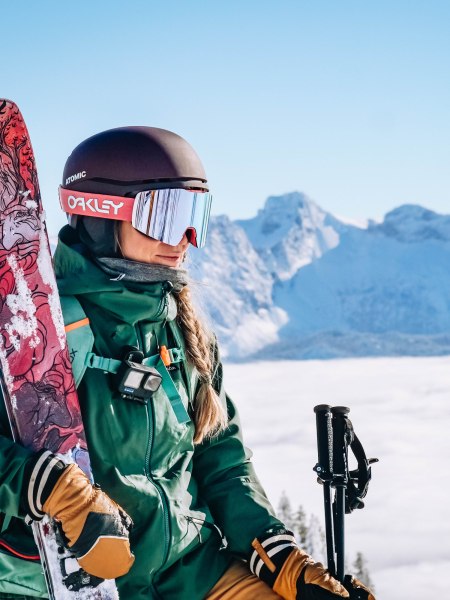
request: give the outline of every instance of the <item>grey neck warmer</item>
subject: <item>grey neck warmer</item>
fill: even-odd
[[[169,281],[173,286],[173,292],[179,292],[189,283],[188,272],[184,269],[169,267],[161,265],[137,262],[121,258],[116,258],[104,257],[102,258],[95,258],[95,261],[98,265],[112,280],[128,282],[136,282],[145,283]]]

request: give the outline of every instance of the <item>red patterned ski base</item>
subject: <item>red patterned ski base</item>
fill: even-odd
[[[14,438],[23,445],[36,451],[45,448],[64,457],[65,461],[76,462],[92,478],[80,410],[71,368],[60,305],[52,264],[33,152],[25,123],[17,106],[11,101],[0,99],[0,383]],[[76,560],[63,544],[56,525],[48,519],[32,526],[44,568],[50,597],[59,600],[103,599],[114,600],[119,597],[114,582],[97,580],[80,569]]]

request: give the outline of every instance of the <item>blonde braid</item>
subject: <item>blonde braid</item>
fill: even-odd
[[[217,394],[212,385],[212,373],[213,363],[211,338],[196,315],[192,302],[189,287],[185,286],[180,292],[174,295],[177,301],[178,318],[185,340],[185,348],[187,357],[197,369],[201,385],[194,402],[195,416],[195,430],[194,443],[198,444],[205,438],[211,437],[226,427],[227,421],[226,412]]]

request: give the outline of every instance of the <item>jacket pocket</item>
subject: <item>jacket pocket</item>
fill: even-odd
[[[199,543],[204,543],[211,533],[215,534],[217,536],[221,543],[219,550],[224,550],[227,546],[227,542],[225,536],[221,530],[214,522],[210,522],[205,519],[207,518],[201,518],[191,515],[185,515],[188,524],[192,524],[196,528]],[[205,528],[208,533],[207,537],[202,536],[202,532]]]

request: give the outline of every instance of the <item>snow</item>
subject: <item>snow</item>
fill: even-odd
[[[55,534],[51,519],[47,515],[39,522],[33,522],[32,527],[33,532],[36,542],[41,554],[46,555],[46,565],[52,577],[53,590],[55,599],[76,600],[88,600],[94,598],[105,600],[119,600],[119,596],[117,590],[114,580],[105,580],[100,585],[95,588],[90,587],[82,588],[77,592],[68,590],[61,578],[61,572],[60,561],[64,561],[64,565],[68,574],[78,570],[80,567],[67,548],[62,553]]]
[[[388,213],[380,223],[370,220],[365,228],[344,221],[323,210],[304,194],[294,192],[283,196],[272,196],[254,218],[234,221],[224,216],[212,219],[206,248],[192,253],[195,277],[205,289],[206,307],[214,323],[224,355],[231,360],[279,358],[330,358],[378,355],[450,355],[450,215],[441,215],[417,205],[403,205]],[[260,327],[257,342],[253,346],[248,343],[254,336],[254,315],[261,315],[262,308],[267,316],[264,328]]]
[[[327,220],[328,214],[324,211],[314,202],[302,193],[293,192],[282,196],[272,196],[268,198],[263,209],[259,211],[255,218],[244,220],[239,220],[235,223],[242,228],[253,246],[261,255],[270,270],[277,274],[278,279],[287,280],[301,267],[320,257],[326,251],[338,245],[339,241],[339,234],[337,229]]]
[[[27,209],[32,210],[36,210],[38,209],[38,205],[36,201],[30,199],[25,201],[25,205]]]
[[[376,234],[368,235],[364,232],[355,232],[344,240],[339,247],[329,252],[322,259],[301,269],[291,280],[289,286],[279,286],[274,293],[274,303],[289,312],[289,333],[293,336],[332,330],[388,334],[394,332],[417,334],[436,334],[450,331],[450,313],[448,300],[450,289],[449,267],[450,245],[428,240],[420,244],[405,244],[394,238],[385,238],[381,244]]]
[[[368,218],[363,218],[355,219],[340,215],[336,215],[336,218],[343,223],[346,224],[362,229],[366,229],[369,227],[370,223],[376,222],[372,219]]]
[[[233,332],[233,336],[239,341],[239,345],[241,352],[250,354],[255,352],[264,347],[269,343],[278,344],[279,340],[278,332],[279,328],[287,322],[287,316],[285,312],[278,308],[269,309],[261,308],[254,312],[247,315],[237,325]],[[226,356],[227,348],[222,356]]]
[[[323,520],[322,492],[312,470],[317,460],[314,406],[318,404],[345,405],[351,408],[350,417],[368,456],[380,458],[380,462],[373,466],[373,477],[364,508],[346,517],[348,559],[351,564],[359,550],[364,554],[380,600],[416,600],[449,596],[444,575],[450,567],[450,520],[447,513],[447,499],[450,479],[448,426],[450,413],[450,358],[441,357],[368,358],[322,361],[283,361],[225,365],[226,388],[240,409],[246,443],[253,450],[256,469],[273,504],[277,506],[283,489],[295,508],[302,503],[307,513],[315,513]]]
[[[4,324],[4,329],[8,332],[10,340],[16,351],[20,350],[21,339],[28,339],[29,346],[35,348],[40,342],[38,333],[38,323],[36,317],[36,307],[33,301],[32,294],[24,274],[23,269],[19,268],[16,257],[13,253],[7,256],[7,261],[15,278],[15,287],[18,294],[8,294],[6,297],[6,303],[12,314],[9,322]]]
[[[390,236],[407,243],[425,241],[423,240],[432,239],[446,241],[450,241],[450,215],[442,215],[418,205],[403,205],[386,214],[384,221],[372,229],[382,231],[385,235]]]

